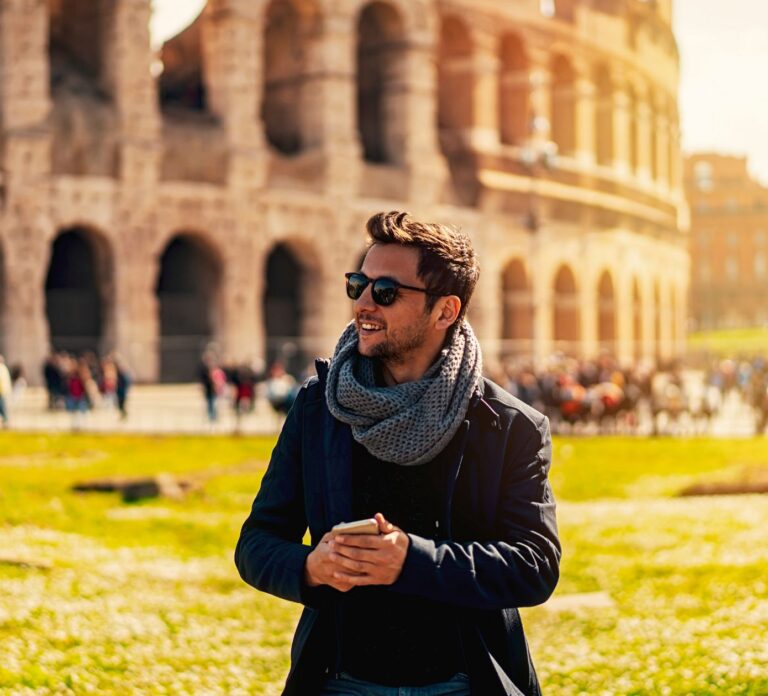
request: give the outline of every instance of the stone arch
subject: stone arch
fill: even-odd
[[[312,56],[319,37],[320,16],[316,3],[306,0],[272,0],[266,11],[264,42],[264,71],[262,109],[261,115],[267,140],[277,151],[287,155],[297,154],[311,145],[305,124],[313,116],[311,112],[312,102],[308,94],[313,82],[309,73]]]
[[[522,259],[513,259],[507,263],[502,272],[502,343],[501,354],[502,358],[532,354],[533,324],[534,315],[532,289],[526,268]]]
[[[404,156],[406,117],[403,105],[406,64],[404,48],[404,24],[401,14],[393,4],[378,1],[366,3],[359,15],[357,25],[357,122],[365,160],[374,163],[401,164]]]
[[[551,78],[551,119],[552,139],[558,146],[559,152],[565,155],[574,155],[576,148],[576,73],[569,59],[562,55],[556,55],[552,57]]]
[[[500,141],[506,144],[521,144],[528,138],[530,127],[529,86],[529,67],[528,60],[522,39],[515,34],[505,34],[501,40],[500,52],[499,113]]]
[[[614,155],[614,121],[613,117],[614,111],[614,90],[611,76],[608,66],[601,64],[596,67],[594,74],[595,98],[596,102],[595,115],[595,157],[598,164],[607,166],[612,164]]]
[[[312,319],[321,315],[323,296],[318,290],[323,278],[320,257],[309,244],[301,240],[290,239],[278,241],[270,250],[265,258],[264,273],[265,282],[262,296],[267,365],[279,359],[289,371],[298,376],[303,371],[312,355],[311,339],[317,338]]]
[[[637,174],[639,166],[639,155],[638,108],[638,99],[636,91],[632,85],[627,85],[627,92],[628,130],[629,160],[628,164],[630,170],[633,174]]]
[[[157,297],[159,333],[160,381],[165,382],[191,381],[196,379],[201,355],[218,334],[221,323],[222,301],[223,260],[219,252],[205,236],[194,232],[185,231],[175,234],[168,242],[160,255],[155,292]]]
[[[61,229],[52,241],[50,258],[45,281],[45,308],[51,347],[55,350],[63,350],[78,354],[88,351],[105,352],[113,348],[114,302],[114,265],[112,248],[105,235],[94,228],[83,225],[77,225]]]
[[[632,324],[633,350],[634,362],[639,363],[643,356],[643,344],[644,340],[643,333],[643,313],[642,298],[638,279],[634,277],[632,285]]]
[[[615,355],[616,347],[616,304],[613,280],[609,271],[605,270],[600,275],[597,286],[598,343],[600,351]]]
[[[438,128],[444,140],[445,136],[470,129],[473,122],[473,84],[474,80],[472,64],[473,46],[469,29],[465,21],[455,16],[446,16],[441,21],[437,66],[438,78]]]
[[[581,333],[578,289],[573,271],[568,265],[564,264],[559,267],[553,282],[553,336],[555,344],[555,348],[569,354],[579,353]]]

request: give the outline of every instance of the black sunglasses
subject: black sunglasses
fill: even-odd
[[[349,298],[356,301],[363,293],[368,285],[372,284],[371,295],[373,300],[377,305],[384,306],[392,305],[397,298],[399,290],[404,289],[422,292],[428,295],[440,295],[427,289],[405,285],[390,277],[381,277],[374,279],[369,278],[361,272],[350,272],[345,274],[346,282],[346,291]]]

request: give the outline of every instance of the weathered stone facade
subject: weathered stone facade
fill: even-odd
[[[161,76],[149,42],[150,0],[2,0],[0,14],[0,109],[2,189],[0,216],[1,350],[35,377],[49,347],[118,349],[142,380],[181,377],[211,338],[230,361],[277,354],[287,333],[305,354],[328,354],[350,313],[341,275],[360,261],[366,217],[380,209],[408,209],[418,216],[458,224],[475,239],[483,271],[470,317],[485,346],[486,360],[530,354],[539,362],[554,350],[589,356],[608,349],[623,361],[672,357],[682,352],[689,267],[677,113],[678,55],[670,24],[671,0],[560,1],[452,0],[211,0],[197,22],[163,47]]]

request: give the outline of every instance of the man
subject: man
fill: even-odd
[[[541,693],[516,608],[545,602],[557,583],[560,554],[553,499],[547,478],[552,450],[547,419],[482,376],[480,348],[464,316],[480,271],[469,238],[452,228],[419,222],[402,212],[372,216],[367,226],[372,241],[359,273],[347,274],[347,295],[354,300],[354,320],[344,331],[330,364],[318,360],[318,377],[306,382],[287,418],[251,512],[242,529],[235,556],[240,575],[252,586],[306,606],[292,643],[292,665],[283,694],[372,695],[418,694],[424,696],[475,694],[481,696]],[[329,533],[334,524],[369,517],[376,518],[379,534],[358,535]],[[311,546],[301,545],[307,526],[311,534]]]

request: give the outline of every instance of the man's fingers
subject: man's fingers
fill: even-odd
[[[330,555],[335,564],[340,565],[349,570],[361,573],[365,572],[370,569],[373,564],[369,561],[365,560],[357,560],[335,552]]]
[[[334,541],[334,545],[352,548],[377,549],[382,547],[386,543],[381,535],[367,534],[359,535],[348,535],[341,537],[336,537]]]

